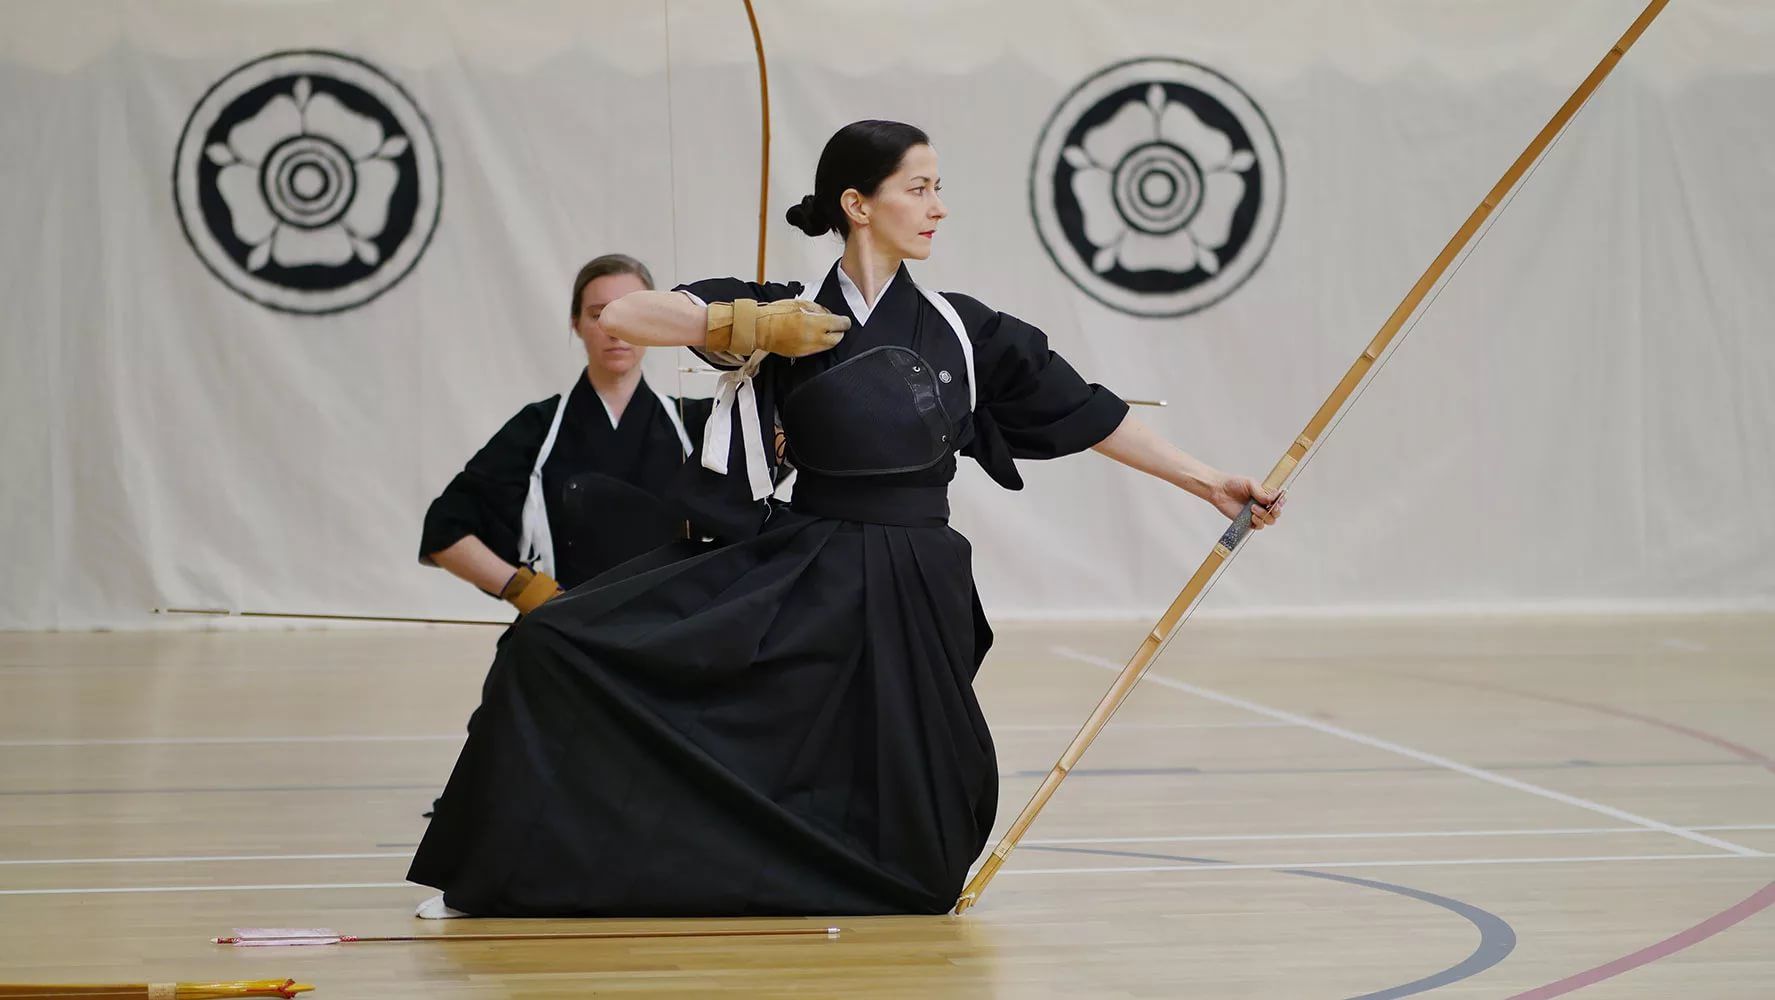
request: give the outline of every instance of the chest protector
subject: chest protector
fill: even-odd
[[[941,399],[936,369],[917,352],[897,345],[869,349],[836,365],[794,389],[781,407],[783,427],[793,462],[799,468],[826,476],[865,476],[917,471],[935,466],[949,451],[954,427]]]

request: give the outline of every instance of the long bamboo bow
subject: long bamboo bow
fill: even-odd
[[[760,101],[760,162],[757,242],[755,273],[757,283],[766,282],[766,258],[768,227],[770,150],[771,136],[768,73],[761,31],[752,0],[743,0],[756,56]],[[740,372],[721,372],[717,390],[715,410],[724,416],[729,406],[750,405],[749,399],[742,401],[741,396],[750,397],[749,377],[763,358],[755,354],[753,363],[745,369],[746,379],[742,380]],[[677,369],[678,403],[680,423],[684,421],[683,373],[703,371],[700,367],[681,366]],[[767,477],[748,466],[753,493],[768,492],[771,485]],[[668,5],[666,12],[668,119],[670,115],[670,14]],[[718,450],[725,456],[727,445],[719,449],[705,447],[705,455]],[[710,433],[724,434],[724,424]],[[688,537],[692,529],[688,521],[684,527]],[[713,427],[716,414],[712,413],[710,419]],[[717,471],[726,471],[723,464]]]
[[[766,279],[766,268],[771,132],[768,75],[761,33],[752,0],[743,0],[755,46],[760,94],[761,124],[760,145],[759,210],[756,262],[756,279],[761,285]]]
[[[1502,202],[1667,4],[1666,0],[1652,1],[1545,125],[1481,201],[1395,309],[1264,480],[1265,489],[1281,490],[1406,322],[1485,221]],[[1248,502],[1146,637],[1007,832],[968,883],[954,907],[957,915],[972,907],[1057,788],[1129,694],[1251,528],[1252,505]]]

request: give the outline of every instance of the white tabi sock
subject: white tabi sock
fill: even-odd
[[[442,894],[427,899],[418,904],[414,912],[415,917],[423,919],[446,919],[468,917],[472,915],[446,906]]]

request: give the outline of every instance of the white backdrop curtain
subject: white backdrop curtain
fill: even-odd
[[[0,9],[0,530],[0,628],[133,626],[163,605],[449,615],[497,614],[491,601],[414,558],[427,501],[510,413],[569,384],[581,362],[566,327],[568,284],[580,262],[616,249],[646,260],[663,283],[753,271],[759,115],[751,39],[739,0],[577,3],[16,0]],[[1080,371],[1126,395],[1171,401],[1138,414],[1211,463],[1261,476],[1485,189],[1638,11],[1638,0],[1421,0],[1081,3],[759,0],[774,107],[770,271],[794,279],[837,251],[782,224],[781,210],[808,191],[821,143],[847,120],[886,116],[924,125],[940,150],[950,216],[919,281],[968,293],[1040,325]],[[1775,230],[1766,217],[1775,144],[1775,8],[1759,0],[1679,0],[1665,13],[1569,131],[1298,483],[1284,528],[1259,537],[1212,596],[1205,613],[1733,609],[1775,606],[1775,476],[1768,461],[1775,420]],[[186,241],[172,191],[181,132],[208,90],[261,55],[310,48],[349,55],[398,83],[430,122],[443,178],[432,239],[404,278],[364,305],[319,316],[270,309],[226,286]],[[1032,219],[1031,171],[1040,135],[1068,94],[1106,67],[1146,56],[1210,67],[1260,106],[1281,150],[1283,206],[1269,254],[1236,291],[1186,316],[1144,317],[1104,305],[1062,274]],[[1092,455],[1025,469],[1029,489],[1010,495],[968,467],[953,490],[956,525],[973,539],[982,595],[995,615],[1052,618],[1143,614],[1166,603],[1220,530],[1206,506]],[[681,356],[655,352],[650,379],[675,393]]]

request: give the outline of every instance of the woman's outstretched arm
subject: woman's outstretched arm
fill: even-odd
[[[699,305],[687,295],[676,291],[640,290],[625,295],[609,303],[600,315],[600,324],[615,337],[638,346],[704,346],[707,336],[707,307]]]
[[[1131,414],[1106,438],[1094,446],[1095,450],[1125,465],[1173,484],[1212,504],[1230,519],[1237,517],[1246,502],[1255,501],[1251,526],[1258,530],[1276,522],[1286,498],[1278,492],[1267,490],[1249,477],[1228,475],[1184,452]]]
[[[763,302],[748,299],[702,306],[684,293],[647,290],[629,293],[606,306],[599,320],[605,329],[621,340],[641,346],[687,346],[734,354],[742,361],[756,350],[797,358],[835,347],[851,324],[848,317],[836,316],[813,302],[794,300]]]

